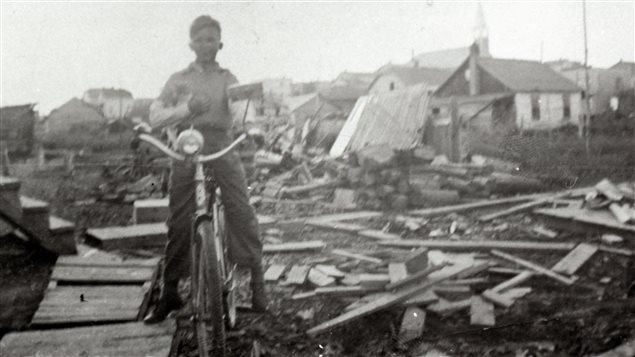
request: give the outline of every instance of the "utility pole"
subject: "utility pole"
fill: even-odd
[[[590,154],[590,146],[591,124],[591,116],[590,99],[589,84],[588,61],[588,46],[587,31],[586,8],[586,0],[583,0],[583,16],[584,38],[584,57],[585,79],[585,105],[586,109],[585,118],[585,143],[586,153],[588,157]]]

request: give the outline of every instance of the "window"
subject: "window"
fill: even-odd
[[[389,86],[389,90],[392,91],[395,89],[395,84],[394,82],[390,82]]]
[[[571,117],[571,99],[570,94],[566,93],[568,94],[563,94],[563,118],[566,119],[570,119]]]
[[[440,113],[440,108],[438,107],[433,107],[432,110],[432,114],[435,115],[439,115]]]
[[[532,93],[531,96],[531,103],[532,119],[535,120],[540,120],[540,95],[537,93]]]

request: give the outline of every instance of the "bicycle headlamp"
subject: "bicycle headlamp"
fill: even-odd
[[[193,129],[187,129],[180,133],[176,141],[176,147],[177,151],[187,155],[194,155],[198,153],[202,150],[204,141],[202,134],[198,131]]]

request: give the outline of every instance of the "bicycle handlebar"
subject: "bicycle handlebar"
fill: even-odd
[[[146,134],[140,134],[136,136],[141,140],[152,145],[171,158],[181,161],[185,161],[187,157],[173,150],[159,140],[150,135]],[[212,154],[206,155],[201,155],[195,156],[195,162],[203,163],[216,160],[225,155],[234,148],[247,138],[247,134],[243,133],[237,138],[229,145],[225,148]]]

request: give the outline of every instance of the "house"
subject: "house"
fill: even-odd
[[[557,128],[570,124],[577,125],[581,111],[581,102],[582,88],[542,63],[534,61],[506,59],[486,58],[478,56],[478,47],[473,45],[469,56],[449,78],[446,82],[437,89],[435,95],[438,99],[453,97],[471,97],[471,101],[476,102],[479,97],[489,101],[487,105],[489,114],[478,116],[471,125],[476,125],[482,129],[489,130],[496,126],[503,126],[520,130],[545,130]],[[444,115],[443,105],[434,106],[434,114]],[[474,112],[469,117],[480,113]]]
[[[358,91],[365,93],[368,91],[370,85],[374,80],[376,76],[376,73],[354,72],[348,72],[346,71],[339,74],[333,82],[331,83],[331,87],[345,87],[352,88]]]
[[[106,118],[93,106],[77,98],[73,98],[58,108],[54,109],[45,119],[44,124],[44,135],[51,135],[65,133],[84,133],[88,130],[105,126],[108,122]]]
[[[581,88],[586,88],[586,76],[588,72],[589,84],[590,104],[591,114],[596,115],[609,111],[613,105],[613,111],[617,106],[616,99],[621,92],[633,87],[632,76],[627,72],[613,69],[593,68],[576,68],[564,70],[559,73],[575,83]]]
[[[29,154],[33,148],[34,138],[34,128],[38,115],[34,108],[36,104],[23,104],[25,105],[7,106],[0,108],[0,155],[7,149],[9,154]]]
[[[391,66],[382,68],[382,72],[378,74],[370,85],[369,89],[369,93],[374,94],[388,92],[401,89],[419,84],[423,84],[430,88],[435,89],[439,87],[452,73],[450,69],[416,67],[398,66]]]
[[[84,102],[97,107],[104,117],[111,121],[122,119],[133,101],[132,94],[126,90],[122,89],[106,88],[102,88],[98,89],[90,89],[84,92],[82,99]]]

